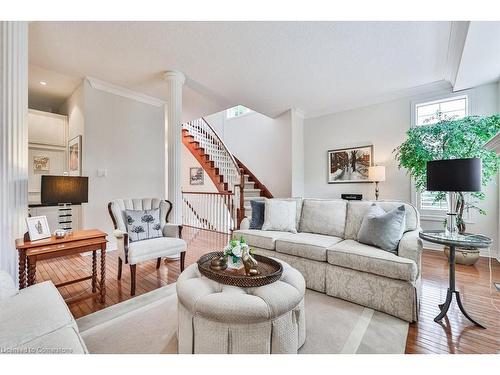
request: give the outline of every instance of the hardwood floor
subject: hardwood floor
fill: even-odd
[[[500,262],[482,257],[475,266],[456,266],[456,282],[466,309],[471,315],[486,326],[485,330],[472,325],[462,316],[454,302],[443,325],[436,324],[433,319],[438,313],[438,304],[444,301],[448,284],[448,266],[446,258],[442,252],[425,250],[423,256],[423,288],[419,321],[410,325],[406,349],[406,353],[500,353],[500,294],[493,285],[493,281],[500,281]],[[107,292],[106,302],[103,306],[94,299],[90,298],[68,305],[75,318],[86,315],[130,298],[130,272],[128,266],[124,266],[122,280],[116,280],[118,260],[116,251],[107,252],[106,280]],[[65,258],[58,258],[39,262],[37,266],[37,281],[51,280],[57,283],[73,278],[82,277],[91,272],[92,257],[76,255]],[[156,270],[156,259],[137,265],[137,295],[143,294],[167,284],[175,282],[179,274],[179,261],[162,262],[160,269]],[[185,227],[182,234],[188,245],[186,266],[192,264],[203,254],[224,247],[228,239],[227,235]],[[90,280],[61,288],[60,292],[64,297],[75,296],[88,292],[90,288]]]

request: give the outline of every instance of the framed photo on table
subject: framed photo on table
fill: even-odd
[[[370,182],[368,176],[368,168],[373,165],[373,145],[366,146],[329,150],[327,153],[328,162],[327,180],[329,184],[342,183],[351,183]]]
[[[81,176],[82,160],[82,136],[80,135],[68,141],[68,146],[69,160],[68,164],[69,168],[69,176]]]
[[[30,241],[34,241],[42,239],[51,237],[51,234],[46,216],[36,216],[34,217],[30,217],[26,218],[26,222],[30,239]]]

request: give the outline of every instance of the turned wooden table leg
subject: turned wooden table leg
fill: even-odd
[[[92,253],[92,293],[95,293],[96,291],[97,277],[97,254],[95,249]]]
[[[21,250],[20,252],[19,250],[19,289],[22,289],[26,287],[26,252],[25,250]]]
[[[36,257],[33,257],[29,256],[28,258],[27,256],[28,268],[28,286],[34,285],[36,282]]]
[[[106,262],[106,245],[104,244],[101,248],[101,254],[100,259],[101,265],[100,263],[101,268],[100,287],[100,301],[101,303],[105,303],[105,297],[106,293],[105,284]]]

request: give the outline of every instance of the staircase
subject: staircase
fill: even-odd
[[[265,198],[272,198],[272,194],[268,190],[243,163],[239,160],[231,153],[215,131],[205,119],[201,118],[184,124],[182,129],[183,143],[204,169],[218,190],[220,194],[230,194],[231,199],[226,205],[231,212],[232,207],[236,207],[233,220],[232,229],[239,227],[239,224],[244,217],[251,217],[251,200],[262,200]],[[199,215],[194,204],[184,199],[185,204],[189,206],[189,211]],[[210,218],[202,218],[208,220]]]

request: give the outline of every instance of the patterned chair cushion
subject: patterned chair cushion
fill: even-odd
[[[161,237],[162,235],[162,226],[160,223],[160,217],[159,208],[146,210],[131,210],[127,209],[125,212],[127,231],[129,235],[129,241],[133,242]]]

